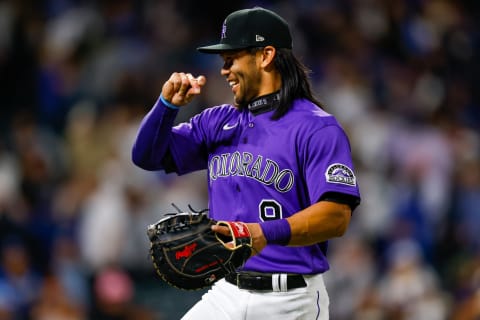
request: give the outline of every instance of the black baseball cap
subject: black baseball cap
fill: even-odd
[[[224,21],[222,27],[220,43],[214,45],[199,47],[197,50],[204,53],[218,53],[230,50],[237,50],[252,47],[262,47],[270,45],[279,48],[292,48],[292,39],[288,23],[284,19],[274,12],[261,7],[256,7],[249,9],[244,9],[236,11],[228,15]]]

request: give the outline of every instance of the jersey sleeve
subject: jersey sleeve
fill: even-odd
[[[343,194],[353,201],[355,207],[360,201],[360,194],[352,160],[349,140],[342,128],[337,125],[328,125],[312,134],[307,141],[305,153],[305,179],[308,187],[310,199],[313,203],[322,199],[325,195],[338,194]]]
[[[160,98],[159,98],[152,109],[147,114],[141,122],[132,150],[132,161],[138,166],[146,170],[164,170],[167,172],[174,172],[182,174],[207,168],[207,154],[205,145],[208,120],[208,112],[198,114],[191,118],[189,122],[182,123],[174,126],[174,121],[178,113],[178,109],[173,109],[164,104]]]
[[[178,113],[178,110],[167,107],[159,98],[151,109],[143,119],[139,127],[132,149],[132,160],[134,164],[146,170],[159,170],[163,169],[163,160],[168,150],[170,134],[175,118]]]
[[[208,134],[207,122],[208,124],[208,112],[204,112],[194,116],[187,122],[179,124],[172,128],[170,146],[170,152],[176,167],[176,172],[180,175],[199,170],[207,169],[208,155],[206,143]]]

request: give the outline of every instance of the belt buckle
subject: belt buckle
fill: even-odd
[[[286,292],[289,290],[288,285],[288,279],[289,275],[284,273],[274,273],[271,280],[272,282],[272,290],[275,292]]]

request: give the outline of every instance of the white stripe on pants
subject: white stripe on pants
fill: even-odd
[[[328,310],[329,300],[328,294],[326,290],[322,274],[310,276],[304,276],[308,287],[293,289],[286,292],[254,291],[242,289],[225,281],[225,279],[219,280],[208,292],[203,295],[201,300],[194,305],[184,316],[181,320],[202,320],[206,319],[219,320],[256,320],[263,319],[294,320],[311,319],[325,320],[329,319],[329,314]]]

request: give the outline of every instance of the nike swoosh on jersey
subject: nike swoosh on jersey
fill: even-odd
[[[223,126],[223,130],[229,130],[235,128],[238,124],[238,122],[233,124],[228,124],[228,123]]]

